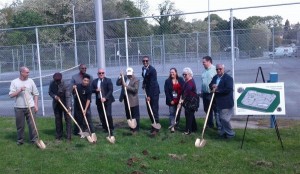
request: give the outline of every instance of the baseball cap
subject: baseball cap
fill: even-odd
[[[129,66],[126,70],[126,74],[129,75],[133,75],[133,69],[130,67]]]

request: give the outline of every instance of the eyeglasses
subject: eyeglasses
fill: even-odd
[[[141,62],[148,62],[148,60],[144,60]]]
[[[104,74],[104,72],[98,72],[99,76],[101,74]]]
[[[216,71],[221,70],[223,69],[221,68],[216,68]]]
[[[187,74],[182,74],[183,76],[187,76]]]

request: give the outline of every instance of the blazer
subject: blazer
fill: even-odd
[[[157,79],[157,74],[156,69],[152,66],[150,64],[147,68],[143,66],[142,69],[143,84],[143,88],[146,90],[147,96],[149,96],[151,98],[154,96],[159,95],[160,91],[159,86]],[[146,68],[146,72],[144,76],[144,71]]]
[[[130,80],[129,84],[127,86],[127,90],[128,98],[130,106],[130,107],[134,107],[139,105],[138,91],[139,87],[139,80],[133,75],[131,79]],[[125,95],[125,91],[123,87],[122,88],[121,93],[119,99],[120,102],[122,102],[126,96]],[[119,77],[116,82],[117,87],[118,86],[122,86],[122,79],[123,78]],[[124,77],[124,78],[126,82],[127,77]]]
[[[224,74],[223,76],[222,76],[217,88],[217,90],[215,93],[215,97],[216,105],[218,109],[229,109],[233,107],[234,106],[233,91],[233,81],[232,77],[225,73]],[[218,75],[215,75],[209,85],[210,89],[212,89],[212,86],[214,83],[215,85],[218,78]]]
[[[68,85],[62,80],[60,84],[57,84],[53,79],[50,83],[48,92],[50,96],[51,96],[53,100],[52,105],[53,103],[53,107],[57,107],[55,106],[60,105],[58,101],[55,100],[55,96],[59,96],[62,102],[67,108],[71,107],[71,92]]]
[[[102,83],[101,82],[101,87],[102,97],[106,98],[106,104],[110,104],[115,101],[115,98],[113,96],[113,85],[111,79],[109,78],[104,77]],[[94,79],[92,83],[92,93],[95,93],[96,95],[96,105],[101,105],[101,101],[99,100],[100,96],[100,92],[96,92],[98,81],[99,78],[96,79]]]
[[[164,88],[166,99],[166,105],[172,106],[171,105],[171,101],[173,100],[173,96],[172,91],[173,93],[173,87],[172,80],[173,79],[169,78],[165,80]],[[182,92],[184,84],[185,83],[183,78],[181,77],[180,76],[177,80],[181,87],[181,93],[177,95],[179,96]]]

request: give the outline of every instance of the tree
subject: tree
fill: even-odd
[[[182,29],[184,21],[181,16],[177,15],[170,15],[173,14],[177,14],[182,12],[180,11],[175,9],[174,4],[174,3],[169,0],[167,0],[162,3],[163,4],[159,4],[160,17],[153,18],[158,22],[158,26],[155,26],[153,27],[154,33],[159,35],[164,34],[173,34],[180,33],[181,28]]]
[[[12,20],[8,23],[10,27],[14,28],[23,27],[34,26],[43,25],[44,23],[43,19],[39,14],[39,13],[33,11],[27,10],[28,11],[23,11],[17,12],[17,13],[13,15]]]

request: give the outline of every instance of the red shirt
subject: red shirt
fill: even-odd
[[[174,84],[173,85],[173,90],[177,93],[177,97],[172,99],[174,100],[173,101],[176,106],[179,102],[181,94],[181,90],[182,88],[178,82]]]

